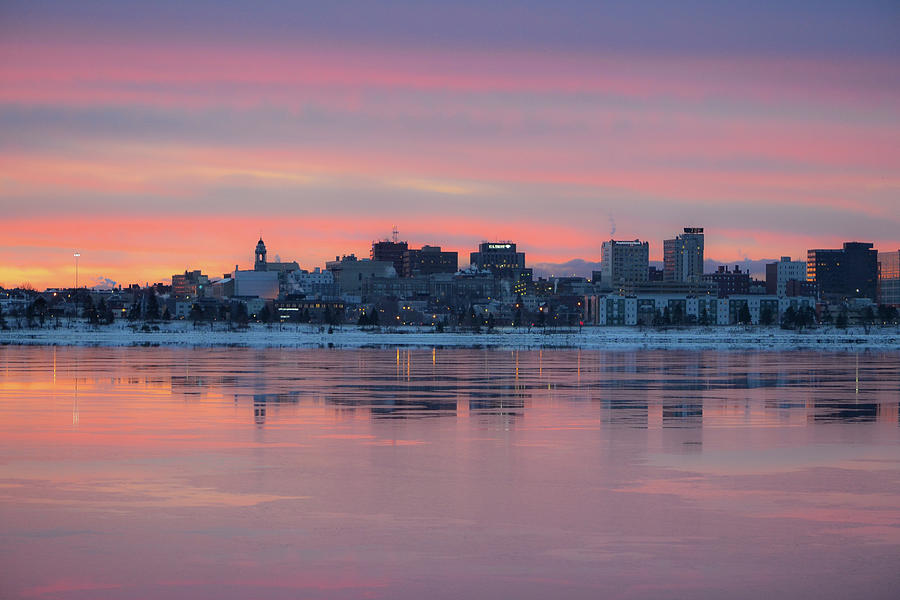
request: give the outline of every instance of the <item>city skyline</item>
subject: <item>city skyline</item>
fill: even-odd
[[[597,262],[602,242],[612,238],[649,240],[651,260],[662,261],[663,241],[692,223],[707,228],[706,256],[721,264],[774,260],[785,254],[801,260],[809,248],[835,248],[847,240],[869,241],[885,251],[900,248],[897,200],[900,183],[900,80],[898,8],[889,3],[722,6],[715,3],[560,4],[551,15],[527,3],[486,8],[473,3],[305,6],[269,1],[249,7],[228,3],[140,3],[7,3],[0,11],[0,119],[4,132],[0,164],[0,285],[64,286],[74,269],[72,253],[81,252],[80,281],[154,282],[188,267],[221,274],[247,262],[246,240],[262,233],[273,252],[311,268],[388,236],[395,222],[411,244],[437,243],[464,256],[482,239],[513,239],[528,253],[530,263]]]

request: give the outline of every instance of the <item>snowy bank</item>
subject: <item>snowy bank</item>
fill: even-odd
[[[158,330],[145,331],[126,322],[118,322],[109,326],[95,327],[82,323],[75,323],[54,328],[15,329],[0,331],[0,344],[13,345],[151,346],[156,345],[202,347],[218,346],[308,348],[313,347],[353,348],[370,347],[484,347],[512,349],[562,348],[605,349],[681,349],[770,350],[819,349],[825,351],[900,351],[900,327],[873,328],[867,333],[861,328],[846,329],[822,328],[802,332],[786,331],[776,327],[703,327],[658,329],[642,329],[635,327],[590,327],[551,331],[500,328],[490,333],[450,332],[435,333],[429,328],[396,328],[367,331],[351,324],[335,328],[332,333],[318,326],[286,324],[269,326],[256,323],[247,328],[231,330],[221,324],[195,326],[189,321],[157,323]]]

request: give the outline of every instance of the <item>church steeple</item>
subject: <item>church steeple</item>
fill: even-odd
[[[255,249],[255,261],[254,270],[259,271],[267,271],[267,262],[266,255],[267,253],[265,245],[261,237],[260,238]]]

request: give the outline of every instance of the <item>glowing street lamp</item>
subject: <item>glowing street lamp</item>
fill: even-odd
[[[75,259],[75,287],[77,291],[78,285],[78,259],[81,255],[80,253],[76,251],[73,255]]]

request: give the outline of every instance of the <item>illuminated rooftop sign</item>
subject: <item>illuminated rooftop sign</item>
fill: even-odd
[[[510,244],[488,244],[488,249],[496,250],[501,249],[509,249],[513,246]]]

